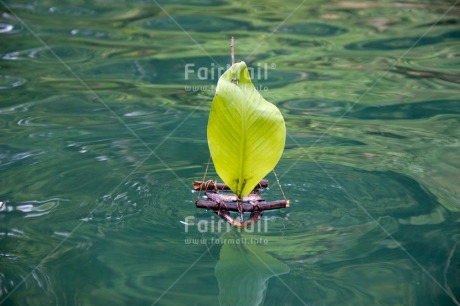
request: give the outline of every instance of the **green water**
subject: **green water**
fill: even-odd
[[[336,1],[135,1],[0,1],[0,305],[459,305],[460,295],[460,138],[460,29],[460,8],[455,1],[386,1],[366,2]],[[276,170],[291,208],[266,213],[255,232],[218,231],[218,218],[211,212],[195,208],[191,182],[202,177],[209,155],[206,139],[206,126],[219,68],[228,65],[230,36],[235,35],[236,60],[244,60],[253,70],[254,84],[265,98],[278,106],[285,117],[288,134],[285,152]],[[267,176],[273,187],[263,193],[267,201],[283,198],[272,175]],[[218,179],[212,167],[207,178]],[[186,76],[187,66],[194,71]]]

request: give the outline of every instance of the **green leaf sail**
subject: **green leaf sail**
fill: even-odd
[[[244,61],[233,65],[221,76],[218,82],[214,99],[211,108],[207,131],[208,143],[215,168],[220,177],[240,199],[249,194],[259,181],[275,167],[282,155],[285,143],[286,132],[284,120],[278,108],[264,99],[258,92],[252,84],[247,67]]]

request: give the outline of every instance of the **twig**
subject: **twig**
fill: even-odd
[[[231,51],[231,60],[233,66],[235,62],[234,57],[234,38],[232,35],[231,40],[231,45],[230,43]]]
[[[205,181],[207,173],[212,157],[210,156],[209,155],[208,163],[207,163],[205,171],[203,176],[202,181]],[[199,198],[200,197],[203,185],[201,185],[199,189],[198,195],[197,198],[198,200]]]
[[[281,185],[277,175],[274,169],[272,171],[274,175],[278,185],[282,194],[284,199],[286,200],[286,197]]]
[[[236,202],[238,201],[238,197],[234,194],[230,194],[226,193],[222,194],[215,191],[206,191],[206,197],[211,200],[215,202],[223,201],[226,202]],[[242,198],[242,202],[258,202],[265,201],[265,199],[260,196],[261,195],[254,193],[252,193]]]
[[[276,200],[278,201],[266,202],[260,203],[256,205],[243,205],[242,212],[252,212],[260,210],[260,211],[271,210],[289,207],[289,200]],[[203,200],[198,200],[195,202],[197,208],[203,208],[207,209],[216,210],[221,209],[222,205],[218,203],[213,201]],[[238,212],[238,207],[237,203],[226,203],[225,206],[226,210]]]
[[[222,183],[218,183],[214,181],[205,181],[207,182],[199,181],[194,181],[193,184],[193,189],[196,190],[200,190],[201,187],[203,191],[210,190],[230,190],[230,189],[227,184]],[[254,189],[258,189],[265,188],[269,187],[269,183],[267,179],[262,179]]]
[[[239,221],[234,218],[234,217],[230,215],[229,211],[225,209],[222,209],[218,210],[213,210],[213,212],[233,226],[242,229],[246,229],[251,227],[257,223],[263,215],[263,211],[256,211],[252,212],[248,220],[244,222]]]

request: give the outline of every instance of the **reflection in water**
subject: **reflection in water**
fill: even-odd
[[[460,217],[459,161],[458,44],[458,10],[448,0],[435,3],[366,2],[306,3],[285,1],[236,3],[223,1],[191,0],[158,1],[162,8],[149,1],[90,2],[78,0],[68,3],[53,0],[10,4],[0,14],[0,267],[0,304],[64,304],[215,305],[219,304],[316,305],[455,305],[460,291],[459,267]],[[267,64],[267,71],[253,78],[262,95],[281,109],[287,123],[288,143],[277,172],[292,204],[289,210],[264,213],[267,231],[226,235],[268,242],[256,245],[223,245],[210,242],[221,234],[182,224],[187,215],[211,225],[213,213],[196,210],[190,183],[203,174],[209,153],[206,143],[206,126],[217,77],[211,78],[211,71],[229,63],[229,38],[234,35],[236,43],[236,60],[245,60],[254,70]],[[266,199],[282,198],[276,187],[263,194]],[[185,78],[186,64],[193,64],[194,73]],[[187,244],[188,239],[204,239],[205,243]],[[209,76],[201,79],[197,72],[200,67]],[[212,167],[207,176],[218,179]],[[27,31],[29,27],[47,46]],[[185,86],[202,86],[198,91]]]
[[[213,17],[204,18],[200,16],[177,16],[173,16],[174,20],[168,16],[157,18],[153,20],[149,21],[144,24],[145,27],[156,31],[166,30],[173,31],[177,31],[177,24],[180,24],[186,31],[209,32],[244,30],[248,28],[248,23],[244,22],[239,22],[235,20]]]
[[[297,23],[293,24],[289,24],[280,26],[276,28],[276,31],[283,33],[289,34],[293,34],[310,36],[325,37],[339,35],[346,33],[347,31],[346,29],[325,24],[315,23]]]
[[[419,47],[429,45],[436,44],[442,41],[442,38],[436,37],[425,37],[421,38],[417,36],[418,37],[411,37],[395,38],[387,39],[372,41],[367,41],[349,44],[350,45],[344,46],[348,49],[355,50],[396,50],[401,49],[406,50],[410,48]]]
[[[221,247],[219,259],[215,269],[216,277],[219,284],[219,301],[221,305],[261,305],[265,298],[267,287],[267,281],[271,278],[290,272],[288,266],[263,251],[261,247],[249,243],[237,244],[226,243]],[[237,237],[233,239],[227,237],[222,239],[226,239],[230,241],[247,241]]]

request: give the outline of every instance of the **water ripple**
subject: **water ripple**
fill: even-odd
[[[286,24],[276,28],[274,30],[281,33],[300,35],[308,36],[327,37],[341,35],[349,31],[345,28],[339,27],[321,23],[293,23],[291,24]]]
[[[187,31],[206,32],[213,32],[242,30],[246,29],[250,26],[247,22],[229,19],[225,18],[213,17],[208,16],[205,18],[198,16],[174,16],[175,23],[169,16],[167,17],[159,17],[144,23],[144,27],[150,29],[161,31],[177,31],[178,27],[177,23]]]
[[[23,26],[20,24],[12,20],[13,17],[5,13],[2,16],[6,18],[0,18],[0,35],[9,35],[18,33],[22,31],[23,31]]]
[[[12,76],[6,75],[1,75],[0,73],[0,90],[5,90],[18,87],[25,84],[27,81],[26,79],[19,77]]]
[[[151,193],[148,186],[139,181],[128,181],[122,186],[122,190],[115,194],[109,194],[105,195],[99,199],[96,210],[95,209],[90,217],[84,217],[81,221],[99,221],[103,220],[108,221],[120,221],[137,214],[144,209],[145,205],[150,202]]]
[[[59,15],[84,17],[91,16],[96,15],[96,11],[92,9],[84,8],[86,7],[70,6],[53,6],[48,9],[49,12],[54,14],[55,13]]]
[[[46,200],[38,201],[37,200],[18,203],[16,204],[8,202],[10,201],[0,202],[0,212],[19,212],[23,213],[23,218],[39,217],[50,213],[56,209],[59,205],[60,199],[50,199]]]
[[[396,50],[413,48],[436,44],[441,42],[444,40],[440,37],[422,37],[422,38],[414,36],[415,37],[405,37],[375,40],[359,42],[352,43],[345,46],[346,49],[353,50]]]
[[[14,27],[13,25],[0,23],[0,34],[2,33],[13,32],[11,31],[15,28]]]
[[[78,63],[87,62],[91,60],[94,56],[94,52],[82,47],[66,46],[42,46],[36,48],[19,51],[15,51],[7,53],[2,56],[2,59],[7,60],[11,60],[15,61],[20,60],[32,60],[41,63],[48,64],[52,63],[56,63],[56,55],[63,61],[68,64],[71,63]]]
[[[31,126],[39,127],[43,127],[48,126],[47,124],[37,123],[33,123],[33,120],[37,119],[37,117],[29,117],[21,119],[16,123],[20,126],[26,126],[33,127]]]

